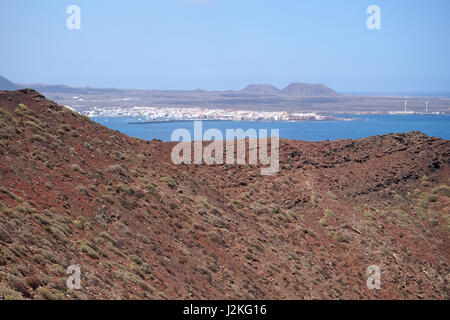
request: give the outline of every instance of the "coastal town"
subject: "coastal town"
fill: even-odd
[[[331,115],[321,115],[314,112],[306,113],[291,113],[283,111],[261,111],[213,109],[209,109],[196,107],[192,108],[160,107],[147,107],[135,106],[130,108],[110,107],[104,107],[100,108],[94,107],[87,111],[81,113],[90,117],[126,117],[136,119],[140,122],[165,121],[196,120],[221,120],[244,121],[326,121],[339,120],[343,121],[352,119],[338,118]]]

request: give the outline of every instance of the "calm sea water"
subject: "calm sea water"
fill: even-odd
[[[279,135],[283,138],[312,141],[361,138],[381,134],[420,131],[430,136],[450,139],[450,115],[335,115],[341,117],[358,119],[354,121],[318,121],[284,122],[270,121],[266,122],[252,121],[203,121],[203,131],[209,128],[220,129],[225,137],[225,129],[234,129],[241,128],[245,130],[250,128],[259,129],[279,129]],[[138,121],[134,118],[114,117],[92,117],[93,120],[112,129],[117,130],[130,136],[146,140],[159,139],[165,141],[170,141],[173,130],[180,128],[188,129],[193,137],[193,122],[176,122],[141,124],[128,124],[129,121]]]

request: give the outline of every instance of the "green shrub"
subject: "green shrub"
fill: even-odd
[[[424,187],[429,187],[430,185],[429,181],[428,183],[428,178],[427,176],[423,176],[421,180],[421,185]]]
[[[49,220],[43,216],[39,214],[35,214],[34,217],[35,218],[42,224],[44,225],[48,225],[51,224],[50,220]]]
[[[41,126],[38,124],[30,120],[28,120],[25,122],[25,126],[26,125],[32,128],[32,131],[36,133],[41,131],[43,130]]]
[[[324,215],[326,218],[330,218],[334,216],[334,212],[333,214],[332,210],[328,209],[326,209]]]
[[[90,257],[94,259],[99,259],[99,254],[97,251],[97,247],[93,244],[90,242],[86,241],[82,241],[81,246],[80,244],[80,249]]]
[[[44,249],[40,251],[40,253],[46,260],[47,261],[51,261],[49,262],[61,264],[62,263],[57,255],[55,255],[52,251],[46,250],[44,250]]]
[[[78,191],[82,194],[86,196],[90,197],[89,191],[85,186],[81,185],[80,184],[77,188]]]
[[[64,275],[66,270],[60,265],[58,264],[54,264],[51,266],[54,271],[58,274],[60,275]]]
[[[438,198],[435,194],[425,193],[421,196],[423,197],[425,201],[430,202],[436,202]]]
[[[254,213],[258,215],[261,215],[265,213],[268,213],[268,209],[267,208],[262,206],[258,203],[254,203],[251,208]]]
[[[146,181],[144,182],[147,189],[151,194],[155,194],[157,193],[157,189],[155,185],[153,183]]]
[[[60,300],[64,299],[64,295],[56,290],[51,290],[47,288],[43,287],[38,287],[40,288],[37,288],[36,292],[41,295],[44,299],[49,300]]]
[[[43,265],[46,263],[46,260],[44,256],[40,254],[35,254],[33,258],[33,260],[37,262],[38,264]]]
[[[102,199],[111,204],[115,203],[114,202],[114,198],[109,194],[103,194],[101,197]]]
[[[241,201],[236,199],[237,200],[233,200],[233,204],[234,204],[239,207],[243,207],[243,205]]]
[[[59,129],[62,131],[68,132],[72,130],[71,129],[70,126],[66,124],[63,124],[59,126]]]
[[[161,178],[161,181],[167,183],[167,184],[171,189],[175,189],[177,186],[177,184],[174,179],[168,176],[166,176]]]
[[[33,134],[30,139],[33,142],[46,142],[46,138],[44,136],[37,134]]]
[[[446,185],[441,185],[437,187],[437,191],[438,193],[446,196],[446,197],[450,197],[450,187]]]
[[[220,243],[221,241],[221,237],[218,233],[211,231],[208,235],[210,240],[215,241],[213,242]]]
[[[8,111],[1,109],[0,110],[0,118],[8,121],[12,120],[12,116]]]
[[[336,240],[339,242],[349,243],[350,241],[350,240],[349,236],[346,235],[342,233],[338,232],[336,235]]]
[[[83,230],[84,228],[84,227],[83,223],[79,220],[74,220],[73,223],[78,229]]]
[[[318,197],[316,193],[314,192],[313,192],[310,197],[310,200],[313,204],[317,204],[318,202],[317,196]]]
[[[375,216],[371,211],[367,210],[364,214],[365,217],[371,220],[376,220]]]
[[[0,285],[0,300],[22,300],[24,299],[21,293],[18,292],[8,287]]]
[[[276,214],[281,212],[281,208],[276,204],[271,204],[270,207],[270,211],[271,209],[272,213]]]
[[[151,293],[155,290],[155,289],[144,280],[137,275],[127,271],[119,270],[121,271],[115,271],[114,274],[115,277],[125,282],[131,282],[137,285],[142,289]]]
[[[66,243],[69,241],[64,233],[64,232],[57,228],[52,226],[46,228],[46,231],[53,235],[55,239],[61,242]]]
[[[427,181],[422,181],[421,184],[423,187],[429,187],[430,185],[431,184]]]
[[[103,145],[103,140],[100,140],[102,139],[96,137],[95,139],[94,137],[93,141],[92,139],[90,143],[93,145]]]
[[[118,248],[113,245],[113,243],[109,242],[108,241],[107,246],[111,251],[117,255],[122,257],[124,258],[126,257],[124,253]]]
[[[2,225],[0,225],[0,242],[11,243],[13,242],[13,238],[12,237],[7,230],[4,229]]]
[[[144,264],[143,263],[143,260],[139,257],[138,256],[133,254],[133,255],[130,256],[131,261],[132,261],[137,264],[140,265]]]
[[[23,104],[19,104],[15,109],[14,111],[17,115],[22,116],[30,113],[30,111],[28,107]]]
[[[125,177],[126,176],[126,172],[124,168],[119,164],[114,164],[116,165],[111,165],[107,167],[107,171],[116,175]]]
[[[0,192],[8,195],[11,199],[18,200],[19,198],[15,193],[1,186],[0,187]]]
[[[25,214],[28,214],[37,213],[37,210],[34,208],[25,203],[26,204],[21,205],[16,208],[19,212],[21,212]]]

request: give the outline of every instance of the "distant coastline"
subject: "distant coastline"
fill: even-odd
[[[303,122],[326,121],[357,121],[361,119],[339,118],[332,118],[334,119],[316,120],[241,120],[219,119],[194,119],[164,120],[153,120],[133,121],[129,121],[128,124],[134,125],[149,124],[172,123],[186,122],[201,121],[209,121],[232,122],[237,122],[241,121],[252,122],[271,122],[269,123],[278,122]]]
[[[154,120],[134,121],[129,121],[128,124],[148,124],[167,123],[188,122],[197,121],[232,121],[234,120],[220,119],[186,119],[172,120],[168,119],[170,120]]]
[[[318,141],[342,139],[357,139],[382,134],[420,131],[428,135],[445,139],[450,139],[450,133],[448,126],[450,115],[402,114],[391,115],[387,114],[357,115],[345,114],[341,118],[351,118],[356,121],[279,121],[271,120],[267,121],[229,120],[223,120],[211,119],[203,121],[203,128],[216,128],[225,133],[226,129],[234,129],[241,128],[245,130],[250,128],[259,129],[268,129],[275,128],[280,130],[280,138],[297,140]],[[113,129],[118,130],[130,136],[148,140],[157,139],[168,142],[174,129],[182,128],[192,130],[194,119],[159,120],[147,121],[143,119],[122,116],[120,117],[92,117],[92,120]],[[135,125],[128,122],[135,122]],[[339,117],[341,115],[333,115]]]

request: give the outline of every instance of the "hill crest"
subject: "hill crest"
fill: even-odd
[[[0,90],[11,90],[9,91],[20,90],[21,88],[21,87],[10,81],[4,77],[0,75]]]
[[[322,84],[318,84],[296,83],[291,83],[285,88],[281,92],[288,95],[295,96],[320,97],[322,96],[329,97],[335,97],[340,95],[332,89]]]
[[[49,100],[34,90],[0,91],[0,297],[42,299],[384,299],[431,299],[449,299],[449,293],[445,280],[449,273],[450,248],[448,243],[449,221],[449,164],[450,142],[418,133],[392,134],[362,139],[315,142],[280,140],[280,173],[274,176],[260,176],[258,166],[221,165],[174,165],[169,158],[174,143],[139,140],[108,129]],[[82,267],[82,290],[67,290],[65,269],[73,263]],[[382,271],[382,289],[374,293],[366,288],[366,267],[378,264]]]

